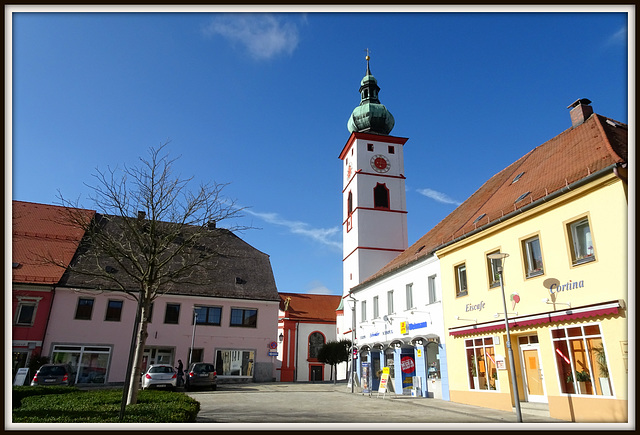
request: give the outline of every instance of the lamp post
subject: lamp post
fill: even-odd
[[[355,339],[356,321],[355,316],[356,300],[350,292],[348,301],[352,312],[352,324],[351,333],[352,337],[351,355],[350,354],[351,362],[351,369],[350,373],[351,381],[351,392],[354,393],[355,373]]]
[[[194,347],[195,335],[197,320],[197,309],[195,306],[193,312],[194,313],[193,324],[192,335],[191,346],[189,356],[189,360],[187,368],[188,371],[192,361],[193,349]]]
[[[517,422],[522,422],[522,417],[520,405],[514,359],[511,341],[507,308],[505,296],[503,278],[503,262],[510,254],[497,252],[499,253],[489,254],[488,258],[496,262],[496,269],[499,274],[502,293],[503,305],[505,317],[505,325],[507,340],[507,346],[509,357],[509,361],[511,373],[511,382],[513,386]]]

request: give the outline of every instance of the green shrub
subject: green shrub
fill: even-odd
[[[24,396],[21,407],[13,410],[13,423],[49,423],[53,422],[76,423],[116,423],[120,421],[119,417],[122,395],[122,389],[84,391],[76,390],[65,394],[49,394]],[[162,391],[150,391],[146,390],[139,392],[137,404],[126,406],[123,422],[155,423],[188,422],[195,422],[200,406],[199,402],[181,393]]]
[[[12,392],[12,406],[14,409],[20,407],[23,399],[27,397],[33,396],[66,394],[79,391],[76,387],[62,386],[14,386]]]

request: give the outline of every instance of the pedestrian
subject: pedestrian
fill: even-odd
[[[179,358],[178,362],[177,373],[177,386],[181,387],[183,383],[183,375],[184,377],[183,364],[182,362]]]

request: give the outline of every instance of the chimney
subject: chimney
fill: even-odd
[[[211,230],[216,229],[216,221],[214,220],[209,220],[207,224],[208,229]]]
[[[147,214],[143,211],[138,211],[138,215],[137,217],[139,221],[141,221],[145,219],[146,215]]]
[[[591,101],[585,98],[574,101],[570,106],[566,107],[570,109],[570,114],[572,123],[572,127],[576,127],[581,124],[589,118],[593,113],[593,109],[590,105]]]

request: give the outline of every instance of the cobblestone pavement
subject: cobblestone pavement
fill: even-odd
[[[523,429],[534,424],[538,429],[541,422],[546,430],[561,424],[566,429],[567,422],[550,418],[544,409],[522,409],[523,423],[518,424],[514,413],[467,405],[435,399],[418,398],[407,396],[396,396],[392,393],[384,396],[373,393],[369,396],[357,392],[352,394],[345,382],[336,384],[330,383],[267,383],[218,385],[218,391],[197,391],[186,393],[200,402],[201,408],[196,423],[248,424],[266,428],[270,425],[282,426],[315,423],[310,428],[338,429],[354,423],[359,428],[369,427],[374,428],[398,428],[399,423],[407,424],[407,428],[435,428],[434,424],[424,425],[428,423],[441,423],[444,428],[453,424],[471,425],[476,429],[490,425],[498,425],[501,429],[506,424],[512,423]]]

